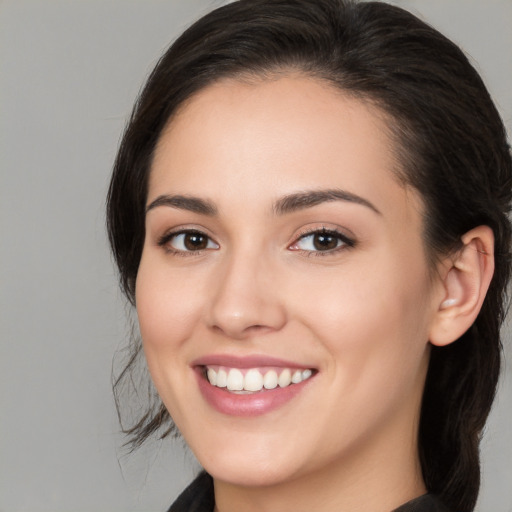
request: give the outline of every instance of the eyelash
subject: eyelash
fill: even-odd
[[[211,250],[211,247],[205,247],[204,249],[192,250],[177,249],[169,244],[171,241],[179,236],[194,235],[205,238],[208,244],[212,243],[216,245],[215,249],[219,247],[217,243],[213,241],[211,237],[199,230],[193,229],[182,229],[170,232],[165,234],[158,239],[157,245],[164,248],[169,253],[179,256],[201,255],[206,250]]]
[[[335,229],[328,229],[323,227],[320,229],[315,229],[301,233],[293,243],[288,246],[288,249],[299,252],[308,257],[314,256],[322,257],[331,255],[340,251],[352,248],[356,245],[356,241]],[[162,247],[169,253],[180,256],[200,255],[206,250],[215,250],[220,247],[212,238],[200,230],[192,229],[183,229],[167,233],[160,237],[157,243],[158,246]],[[195,250],[190,250],[176,249],[169,244],[173,239],[183,235],[195,235],[206,238],[207,245],[213,243],[216,247],[207,247]],[[331,249],[321,250],[308,250],[295,247],[299,242],[318,235],[322,235],[335,238],[337,243],[341,242],[340,246]]]
[[[323,257],[332,255],[341,251],[353,248],[356,244],[356,241],[343,233],[335,229],[330,229],[323,227],[320,229],[314,229],[303,233],[288,247],[292,250],[299,251],[308,257]],[[313,237],[318,235],[323,235],[335,238],[338,243],[341,242],[341,245],[331,249],[323,250],[308,250],[297,248],[291,248],[297,245],[302,240],[304,240],[309,237]]]

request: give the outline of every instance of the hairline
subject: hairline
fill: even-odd
[[[448,248],[444,253],[429,244],[428,225],[428,208],[423,195],[413,183],[409,176],[406,159],[411,156],[410,150],[396,128],[402,126],[405,122],[392,113],[383,100],[378,98],[376,94],[342,86],[338,81],[314,66],[308,68],[307,63],[296,62],[292,63],[271,64],[266,67],[250,67],[225,71],[206,81],[176,105],[163,124],[155,143],[148,163],[147,180],[148,185],[151,174],[155,157],[159,149],[161,140],[168,131],[172,129],[173,121],[180,116],[195,99],[200,94],[211,87],[226,84],[235,83],[252,86],[285,78],[301,78],[311,80],[324,85],[341,97],[353,99],[365,105],[382,123],[385,129],[385,134],[391,145],[390,155],[395,165],[390,171],[394,180],[406,191],[411,191],[419,197],[421,207],[422,231],[421,235],[428,267],[429,278],[433,280],[438,276],[438,267],[442,257],[452,253],[457,250],[460,246]],[[147,202],[148,186],[144,200],[144,206]]]

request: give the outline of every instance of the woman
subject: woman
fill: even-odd
[[[341,0],[241,0],[206,15],[183,34],[159,61],[138,101],[120,147],[108,197],[109,234],[124,291],[137,310],[142,339],[116,385],[128,378],[142,346],[160,401],[150,401],[141,419],[126,430],[134,447],[158,430],[164,437],[177,428],[206,470],[169,510],[265,510],[470,511],[474,508],[479,486],[478,442],[494,396],[500,363],[500,326],[503,320],[505,291],[510,272],[510,212],[512,164],[503,124],[479,76],[455,45],[407,12],[380,2],[358,3]]]

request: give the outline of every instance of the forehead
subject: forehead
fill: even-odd
[[[264,80],[238,81],[233,79],[220,81],[202,90],[185,103],[173,117],[162,134],[156,149],[150,178],[148,202],[163,193],[196,193],[198,189],[214,200],[261,200],[306,189],[341,188],[365,197],[374,202],[403,200],[408,195],[396,176],[398,165],[385,114],[372,104],[350,96],[324,81],[302,76],[287,76]]]

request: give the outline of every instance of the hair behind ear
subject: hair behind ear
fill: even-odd
[[[420,458],[425,482],[430,491],[449,498],[448,502],[464,504],[459,510],[474,510],[480,481],[479,454],[479,445],[483,428],[494,398],[501,362],[499,338],[499,325],[496,321],[497,314],[501,319],[502,303],[496,304],[496,310],[491,309],[497,296],[486,296],[495,271],[494,234],[489,226],[478,226],[465,234],[461,239],[462,246],[455,254],[447,258],[441,274],[443,294],[431,333],[432,346],[430,363],[423,397],[419,437]]]

